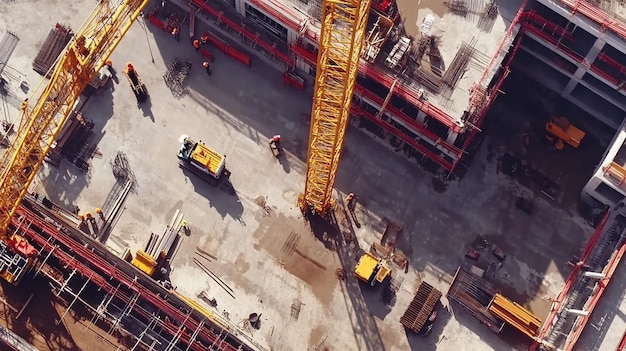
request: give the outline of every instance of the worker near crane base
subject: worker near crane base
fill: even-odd
[[[134,72],[134,65],[133,67],[132,63],[128,62],[130,63],[127,63],[127,72],[129,73]]]
[[[210,69],[210,65],[208,61],[204,61],[203,63],[203,67],[204,67],[208,75],[211,76],[212,73]]]
[[[197,53],[199,51],[200,47],[200,42],[196,39],[193,41],[193,45]]]
[[[209,38],[207,33],[205,33],[201,36],[200,41],[201,39],[201,44],[207,44]]]
[[[180,41],[179,30],[177,27],[174,27],[172,30],[172,34],[174,37],[176,41]]]

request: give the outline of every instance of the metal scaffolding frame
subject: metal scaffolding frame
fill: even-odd
[[[73,228],[56,225],[53,212],[45,213],[46,209],[27,198],[12,221],[12,227],[29,239],[43,251],[48,252],[35,273],[40,275],[44,265],[53,266],[67,270],[63,277],[59,278],[43,270],[43,274],[53,283],[58,296],[69,296],[69,304],[63,316],[80,301],[93,315],[91,321],[93,323],[103,320],[110,325],[108,336],[115,331],[134,338],[134,349],[154,349],[172,351],[192,350],[196,351],[207,350],[233,351],[240,350],[251,351],[254,350],[228,331],[223,330],[218,322],[214,321],[167,292],[149,277],[142,276],[135,268],[124,262],[109,262],[112,258],[106,256],[92,239],[86,237]],[[103,291],[103,297],[97,303],[82,295],[88,285],[93,285]],[[72,285],[80,284],[77,290],[72,289]],[[95,331],[101,338],[106,339],[103,335]],[[80,276],[84,280],[77,280]]]

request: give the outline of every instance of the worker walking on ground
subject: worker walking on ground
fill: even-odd
[[[349,193],[346,198],[345,200],[348,208],[351,209],[352,204],[354,200],[354,195],[353,193]]]
[[[200,42],[196,39],[193,41],[193,45],[197,53],[199,51],[200,47]]]
[[[134,65],[133,67],[132,63],[128,62],[130,63],[127,63],[127,73],[135,72],[134,71]]]
[[[210,65],[208,61],[204,61],[203,63],[203,67],[204,67],[208,75],[211,76],[212,73],[210,69]]]
[[[179,30],[177,27],[174,27],[172,30],[172,34],[177,42],[180,41]]]
[[[201,37],[201,44],[203,45],[207,44],[208,41],[208,37],[209,38],[207,33],[204,33]]]

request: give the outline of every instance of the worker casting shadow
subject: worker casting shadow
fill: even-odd
[[[286,154],[284,152],[277,158],[279,163],[280,163],[283,168],[284,172],[287,174],[289,174],[291,170],[290,162],[289,161]]]
[[[140,110],[142,111],[144,117],[149,117],[152,122],[155,123],[155,118],[153,113],[151,109],[152,105],[150,97],[148,96],[146,100],[138,105]]]
[[[208,200],[209,206],[215,208],[215,209],[223,219],[228,215],[235,219],[240,220],[243,213],[243,206],[234,187],[228,178],[223,178],[219,180],[217,185],[212,185],[185,168],[181,169],[186,178],[193,186],[195,191],[200,195],[204,197]]]

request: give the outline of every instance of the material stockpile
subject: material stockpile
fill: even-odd
[[[71,29],[58,23],[57,23],[48,35],[39,52],[33,62],[33,68],[36,72],[49,78],[50,76],[48,72],[71,39],[73,35]]]

